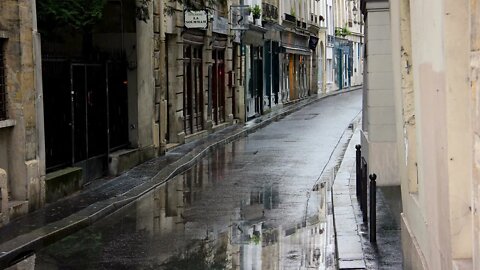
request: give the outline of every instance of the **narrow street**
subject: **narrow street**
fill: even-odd
[[[361,90],[320,100],[269,125],[248,136],[215,150],[189,170],[157,188],[139,200],[91,226],[46,247],[36,254],[36,269],[245,269],[320,269],[324,267],[323,248],[325,225],[325,199],[319,191],[323,173],[331,171],[332,160],[338,160],[339,139],[352,121],[361,111]]]

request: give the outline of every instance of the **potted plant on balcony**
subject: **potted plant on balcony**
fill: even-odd
[[[335,36],[339,36],[344,37],[351,34],[350,30],[346,27],[340,28],[342,27],[339,27],[335,29]]]
[[[259,5],[255,5],[254,7],[250,7],[249,9],[252,15],[255,22],[260,18],[261,14],[261,9]]]

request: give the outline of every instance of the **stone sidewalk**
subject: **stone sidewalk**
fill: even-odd
[[[362,214],[356,196],[356,152],[355,145],[360,144],[360,131],[357,127],[352,137],[336,175],[332,189],[332,198],[336,244],[338,269],[402,269],[402,259],[399,218],[401,202],[400,191],[400,187],[385,187],[377,188],[377,243],[373,244],[369,242],[368,228],[363,222]]]
[[[281,107],[270,113],[260,117],[243,125],[233,125],[193,142],[178,146],[162,156],[146,162],[115,178],[98,180],[81,191],[71,196],[50,204],[39,210],[12,221],[0,229],[0,268],[10,265],[13,261],[17,261],[49,243],[54,242],[91,224],[136,200],[153,189],[189,168],[212,150],[247,135],[304,107],[325,98],[361,89],[361,86],[348,91],[332,92],[325,95],[318,95]]]

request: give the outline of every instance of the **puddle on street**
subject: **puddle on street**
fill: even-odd
[[[247,148],[245,140],[239,140],[213,152],[189,170],[150,192],[139,200],[104,219],[45,248],[36,254],[35,269],[235,269],[295,269],[318,268],[322,264],[324,247],[323,233],[325,229],[324,214],[319,191],[303,192],[301,188],[286,182],[274,169],[265,169],[271,177],[261,178],[251,168],[253,152]]]

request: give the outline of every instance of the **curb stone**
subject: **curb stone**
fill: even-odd
[[[355,128],[343,158],[334,182],[331,193],[332,199],[332,206],[334,209],[334,226],[338,269],[367,269],[360,230],[356,217],[352,198],[350,192],[351,187],[350,182],[352,175],[355,168],[355,156],[354,145],[359,143],[360,138],[359,133],[359,129]]]
[[[325,251],[325,269],[339,269],[338,252],[337,233],[335,223],[334,188],[335,180],[339,172],[340,167],[345,157],[346,153],[355,133],[356,128],[361,120],[360,112],[351,122],[340,139],[336,151],[340,151],[339,159],[330,161],[334,163],[329,167],[332,167],[331,176],[327,176],[327,190],[325,196],[326,196],[327,212],[326,220],[327,224],[326,234],[325,236],[326,240]]]

